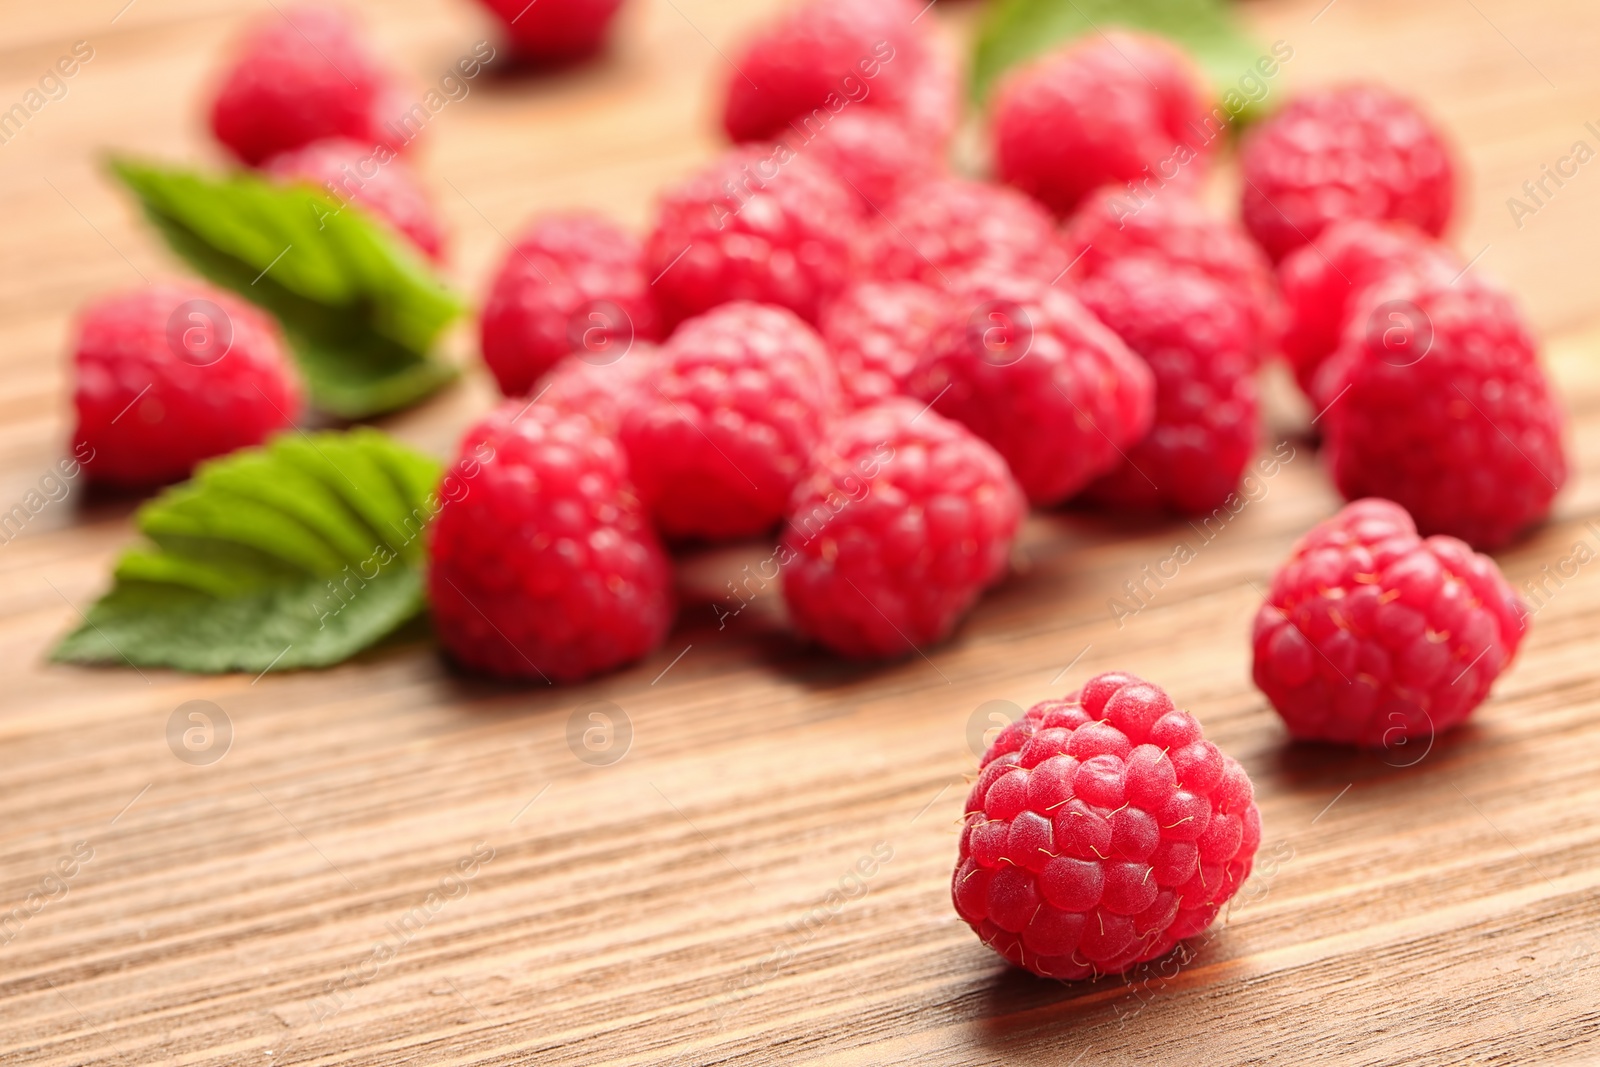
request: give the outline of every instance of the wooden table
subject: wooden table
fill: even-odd
[[[51,896],[0,948],[0,1057],[6,1064],[454,1064],[1515,1063],[1600,1058],[1600,657],[1600,564],[1578,571],[1543,605],[1521,658],[1468,727],[1441,739],[1416,763],[1294,746],[1249,678],[1248,628],[1262,584],[1296,537],[1338,503],[1305,438],[1291,437],[1297,459],[1145,609],[1119,629],[1106,608],[1124,580],[1192,534],[1182,524],[1040,514],[1027,527],[1016,576],[984,601],[954,641],[897,665],[865,670],[793,646],[771,594],[720,631],[708,601],[759,546],[702,556],[685,567],[685,609],[666,647],[638,667],[579,688],[512,688],[452,674],[429,644],[402,645],[326,672],[215,677],[50,666],[44,653],[100,590],[130,531],[127,502],[85,500],[76,488],[1,549],[0,909]],[[958,921],[947,898],[975,710],[989,700],[1031,704],[1114,667],[1161,682],[1254,777],[1266,827],[1257,875],[1189,965],[1069,987],[1011,971]],[[1262,38],[1295,48],[1276,92],[1351,76],[1376,76],[1424,99],[1457,136],[1470,174],[1459,247],[1517,290],[1539,328],[1572,414],[1575,476],[1552,523],[1500,557],[1516,585],[1600,537],[1600,321],[1594,293],[1600,231],[1600,164],[1591,164],[1518,228],[1504,202],[1600,120],[1600,10],[1585,0],[1256,0],[1241,7]],[[96,164],[110,145],[174,159],[214,157],[199,115],[215,52],[245,14],[224,0],[88,0],[72,4],[0,3],[0,105],[9,106],[80,38],[95,56],[0,154],[0,500],[9,508],[62,456],[71,418],[64,353],[72,310],[94,295],[176,269]],[[511,233],[536,210],[593,204],[643,227],[655,188],[711,156],[725,53],[767,0],[633,0],[615,52],[600,65],[542,78],[487,77],[433,121],[423,165],[457,234],[456,276],[478,292]],[[370,0],[366,14],[387,55],[427,83],[490,31],[465,0]],[[476,370],[464,386],[386,425],[441,454],[492,393]],[[165,738],[172,711],[187,700],[214,701],[232,721],[232,748],[210,766],[176,760]],[[567,732],[598,700],[623,709],[632,742],[609,766],[576,759]],[[938,13],[953,36],[972,14],[954,3]],[[1273,425],[1291,435],[1299,413],[1280,404]]]

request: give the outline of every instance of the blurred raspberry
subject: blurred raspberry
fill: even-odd
[[[623,0],[480,0],[502,22],[516,57],[537,62],[560,62],[583,58],[597,51],[603,46],[611,22]]]
[[[1015,189],[945,176],[909,187],[879,215],[875,212],[863,234],[861,258],[863,276],[884,280],[914,280],[938,289],[953,289],[994,276],[1030,278],[1047,283],[1056,280],[1069,265],[1051,216],[1035,202]]]
[[[607,363],[590,362],[577,353],[564,357],[530,389],[538,404],[563,412],[587,415],[600,431],[612,435],[618,434],[623,413],[627,408],[636,389],[645,384],[647,375],[658,366],[659,356],[655,345],[636,343],[628,352]]]
[[[262,164],[265,172],[284,180],[301,180],[325,190],[341,204],[353,203],[389,225],[436,263],[444,259],[444,235],[438,212],[414,170],[403,160],[395,157],[380,163],[374,150],[344,137],[315,142],[271,157]]]
[[[846,408],[861,408],[903,394],[916,362],[946,312],[948,299],[933,289],[916,282],[865,282],[851,286],[829,305],[822,318],[821,333],[833,357]]]
[[[859,109],[845,111],[832,120],[812,139],[793,134],[786,140],[795,151],[806,153],[836,176],[861,197],[871,211],[888,206],[905,189],[934,177],[941,168],[938,147],[907,126],[902,118],[882,111]]]

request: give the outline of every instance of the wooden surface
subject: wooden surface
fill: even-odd
[[[129,531],[127,502],[85,500],[77,487],[0,550],[0,910],[51,897],[0,946],[0,1060],[8,1064],[1245,1064],[1535,1063],[1600,1060],[1600,668],[1600,563],[1577,569],[1540,610],[1522,656],[1469,726],[1392,767],[1377,757],[1293,746],[1249,679],[1248,626],[1262,586],[1295,537],[1337,505],[1307,441],[1291,436],[1296,459],[1142,611],[1119,629],[1106,607],[1123,583],[1193,534],[1181,524],[1115,522],[1071,513],[1035,516],[1019,553],[1020,573],[982,603],[955,640],[908,662],[867,670],[794,648],[770,592],[720,632],[707,599],[760,548],[734,549],[692,561],[681,620],[664,649],[633,669],[576,689],[511,688],[452,675],[425,643],[384,650],[328,672],[209,678],[47,665],[44,653],[99,591]],[[989,700],[1027,705],[1113,667],[1159,680],[1255,778],[1266,830],[1256,876],[1189,965],[1066,987],[1009,970],[956,919],[947,897],[974,710]],[[1364,74],[1422,96],[1457,136],[1471,176],[1459,246],[1524,299],[1572,411],[1575,476],[1552,523],[1500,558],[1517,586],[1600,536],[1600,307],[1600,163],[1588,165],[1519,230],[1504,201],[1600,120],[1600,12],[1590,0],[1258,0],[1241,7],[1264,41],[1287,40],[1296,51],[1273,92]],[[202,0],[96,0],[62,4],[0,3],[0,105],[8,106],[80,38],[95,56],[0,154],[0,504],[9,509],[63,454],[70,412],[63,354],[74,307],[175,267],[96,168],[106,147],[206,159],[199,95],[246,5]],[[616,51],[600,66],[542,78],[486,77],[432,122],[422,164],[456,233],[455,274],[475,293],[514,229],[535,210],[586,203],[643,227],[654,190],[716,150],[713,117],[732,41],[770,5],[742,0],[632,0]],[[392,60],[426,84],[489,31],[466,0],[372,0],[365,13]],[[188,700],[214,701],[233,723],[231,749],[210,766],[180,762],[166,742],[169,717]],[[388,425],[440,453],[491,394],[477,372],[462,388]],[[627,754],[607,767],[576,759],[567,725],[609,700],[632,724]],[[953,36],[971,12],[936,12]]]

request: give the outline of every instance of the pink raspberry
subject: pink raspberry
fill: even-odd
[[[1185,55],[1159,38],[1116,32],[1109,35],[1092,34],[1008,74],[996,93],[992,120],[996,166],[1000,178],[1037,198],[1059,215],[1069,214],[1087,194],[1107,183],[1196,184],[1205,172],[1209,143],[1206,132],[1208,96],[1202,77]]]
[[[663,535],[675,538],[731,538],[758,534],[771,528],[784,516],[788,501],[838,402],[836,377],[821,339],[799,318],[782,308],[739,302],[719,307],[680,326],[662,348],[644,384],[634,392],[623,415],[620,434],[642,496]]]
[[[1492,560],[1450,536],[1419,537],[1410,516],[1397,503],[1363,498],[1306,533],[1277,574],[1253,625],[1254,678],[1296,738],[1393,749],[1461,723],[1484,700],[1493,681],[1510,664],[1525,631],[1526,610]]]
[[[604,45],[609,27],[622,0],[482,0],[483,4],[501,21],[510,40],[513,53],[520,58],[536,62],[562,62],[583,58],[596,52]]]
[[[1450,221],[1455,202],[1455,165],[1444,137],[1411,102],[1379,86],[1355,85],[1304,94],[1246,136],[1240,155],[1244,181],[1241,214],[1247,228],[1275,261],[1314,239],[1333,221],[1353,218],[1406,221],[1437,237]]]
[[[265,16],[251,26],[222,80],[210,114],[213,135],[247,165],[254,166],[275,155],[327,138],[347,138],[370,150],[381,146],[386,156],[403,150],[421,128],[404,119],[409,102],[404,92],[369,51],[349,17],[337,9],[307,5],[286,8]]]
[[[526,395],[536,380],[570,352],[594,362],[610,362],[637,341],[653,341],[659,336],[659,324],[644,270],[642,248],[634,238],[597,214],[550,215],[536,221],[518,240],[499,268],[480,316],[480,340],[483,357],[506,396]]]
[[[658,353],[654,345],[640,343],[610,362],[592,362],[581,353],[563,357],[530,391],[538,404],[563,412],[586,414],[601,432],[615,436],[620,428],[622,416],[637,389],[647,384],[647,375],[657,367]]]
[[[981,762],[982,770],[968,797],[952,887],[955,909],[985,943],[1009,961],[1040,976],[1073,980],[1118,973],[1167,954],[1179,941],[1202,933],[1248,877],[1262,833],[1250,779],[1240,765],[1204,738],[1200,723],[1158,687],[1124,672],[1100,674],[1067,698],[1041,702],[998,735]]]
[[[777,560],[784,575],[784,597],[797,629],[842,655],[863,659],[906,655],[947,636],[986,588],[1004,575],[1010,546],[1026,512],[1026,502],[999,454],[961,426],[906,398],[896,398],[843,419],[814,453],[808,473],[795,490]]]
[[[1077,300],[1061,290],[1026,282],[1003,281],[967,291],[947,315],[916,365],[909,384],[910,393],[966,426],[1001,452],[1031,502],[1045,507],[1065,500],[1120,463],[1120,452],[1143,438],[1153,423],[1155,382],[1147,365]]]
[[[1310,396],[1318,369],[1337,346],[1350,307],[1368,287],[1397,272],[1439,271],[1445,280],[1455,279],[1465,266],[1452,250],[1405,223],[1357,219],[1333,222],[1312,242],[1288,254],[1278,266],[1278,278],[1288,313],[1281,347],[1302,389]]]
[[[391,226],[436,263],[444,260],[444,232],[437,210],[414,170],[400,157],[381,162],[376,151],[348,138],[335,138],[316,142],[271,157],[263,163],[263,169],[272,176],[287,180],[300,180],[322,188],[342,206],[352,203]]]
[[[573,682],[643,657],[661,643],[674,617],[670,564],[629,481],[626,460],[616,440],[599,432],[588,418],[510,399],[465,433],[452,474],[465,492],[446,500],[431,528],[429,600],[436,629],[447,650],[463,667],[497,676]]]
[[[863,408],[904,393],[911,373],[922,351],[945,315],[948,301],[940,292],[916,282],[863,282],[851,286],[829,305],[822,318],[821,332],[836,366],[846,408]]]
[[[1078,289],[1082,303],[1150,365],[1156,388],[1154,425],[1147,436],[1126,451],[1119,465],[1091,485],[1087,493],[1098,500],[1136,508],[1167,507],[1183,513],[1207,513],[1224,504],[1236,488],[1258,442],[1258,396],[1253,374],[1253,325],[1247,304],[1234,292],[1204,274],[1152,258],[1119,259]]]
[[[159,284],[98,300],[81,315],[74,358],[77,423],[74,442],[93,481],[128,488],[141,488],[185,478],[199,461],[264,442],[273,432],[293,425],[302,403],[299,379],[275,322],[236,298],[197,284]]]
[[[953,289],[999,275],[1029,278],[1048,283],[1060,277],[1069,264],[1050,214],[1028,197],[1005,186],[946,177],[911,186],[880,215],[875,214],[864,231],[860,256],[864,275],[881,280],[914,280],[936,288]]]
[[[1537,346],[1513,300],[1500,289],[1469,279],[1456,286],[1441,278],[1401,274],[1367,291],[1347,326],[1342,345],[1320,370],[1315,391],[1324,411],[1325,454],[1335,482],[1347,500],[1377,495],[1405,506],[1423,532],[1453,535],[1482,550],[1500,547],[1545,516],[1568,471],[1562,445],[1562,412],[1538,361]]]
[[[736,149],[664,195],[656,227],[647,242],[648,269],[662,314],[669,326],[728,301],[747,300],[787,307],[813,323],[823,305],[849,281],[854,270],[853,251],[863,209],[859,197],[823,166],[781,145],[750,145]]]
[[[856,109],[846,110],[828,122],[815,137],[793,134],[785,140],[797,152],[804,153],[825,167],[858,194],[872,213],[890,204],[906,189],[934,177],[941,169],[939,146],[925,138],[898,116],[878,110]]]

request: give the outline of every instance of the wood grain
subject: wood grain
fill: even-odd
[[[1519,1063],[1600,1061],[1600,783],[1599,563],[1582,568],[1546,598],[1522,657],[1468,727],[1438,740],[1415,764],[1291,745],[1249,678],[1247,634],[1259,587],[1296,537],[1338,503],[1286,399],[1272,417],[1296,459],[1139,614],[1118,627],[1106,607],[1122,583],[1193,535],[1183,524],[1119,521],[1070,512],[1033,517],[1011,578],[944,647],[879,670],[846,665],[792,645],[771,592],[721,630],[707,602],[760,547],[734,548],[685,561],[685,611],[666,648],[633,669],[579,688],[511,688],[453,675],[426,643],[401,643],[327,672],[207,678],[47,665],[45,651],[102,588],[110,559],[129,538],[129,503],[69,495],[1,549],[0,910],[54,896],[0,943],[0,1057],[6,1064],[620,1064]],[[1026,705],[1113,666],[1157,678],[1251,772],[1264,814],[1262,867],[1188,964],[1067,987],[1010,971],[955,918],[947,894],[974,710],[991,699]],[[1471,172],[1459,247],[1516,290],[1549,342],[1548,357],[1570,407],[1575,476],[1554,521],[1500,558],[1518,586],[1600,536],[1600,320],[1593,288],[1600,231],[1600,170],[1585,169],[1518,229],[1503,202],[1600,119],[1600,10],[1586,0],[1257,0],[1240,6],[1261,37],[1296,49],[1274,93],[1353,76],[1379,77],[1423,98],[1454,131]],[[92,295],[176,269],[98,170],[108,146],[172,158],[210,158],[197,102],[245,6],[214,0],[145,0],[46,5],[0,2],[0,104],[8,106],[78,39],[96,56],[0,153],[0,500],[18,500],[63,453],[68,411],[63,354],[72,310]],[[731,44],[773,4],[720,0],[633,0],[615,52],[597,66],[540,78],[487,77],[431,124],[423,165],[454,228],[456,275],[475,292],[521,221],[539,209],[592,204],[642,227],[655,189],[717,150],[713,118]],[[425,85],[490,30],[467,2],[370,0],[365,14],[388,55]],[[180,762],[166,744],[168,717],[186,700],[214,701],[233,723],[232,748],[209,767]],[[479,374],[387,428],[440,453],[491,394]],[[611,701],[632,725],[627,754],[606,767],[576,759],[567,728],[593,701]],[[941,2],[936,15],[954,39],[973,12]]]

